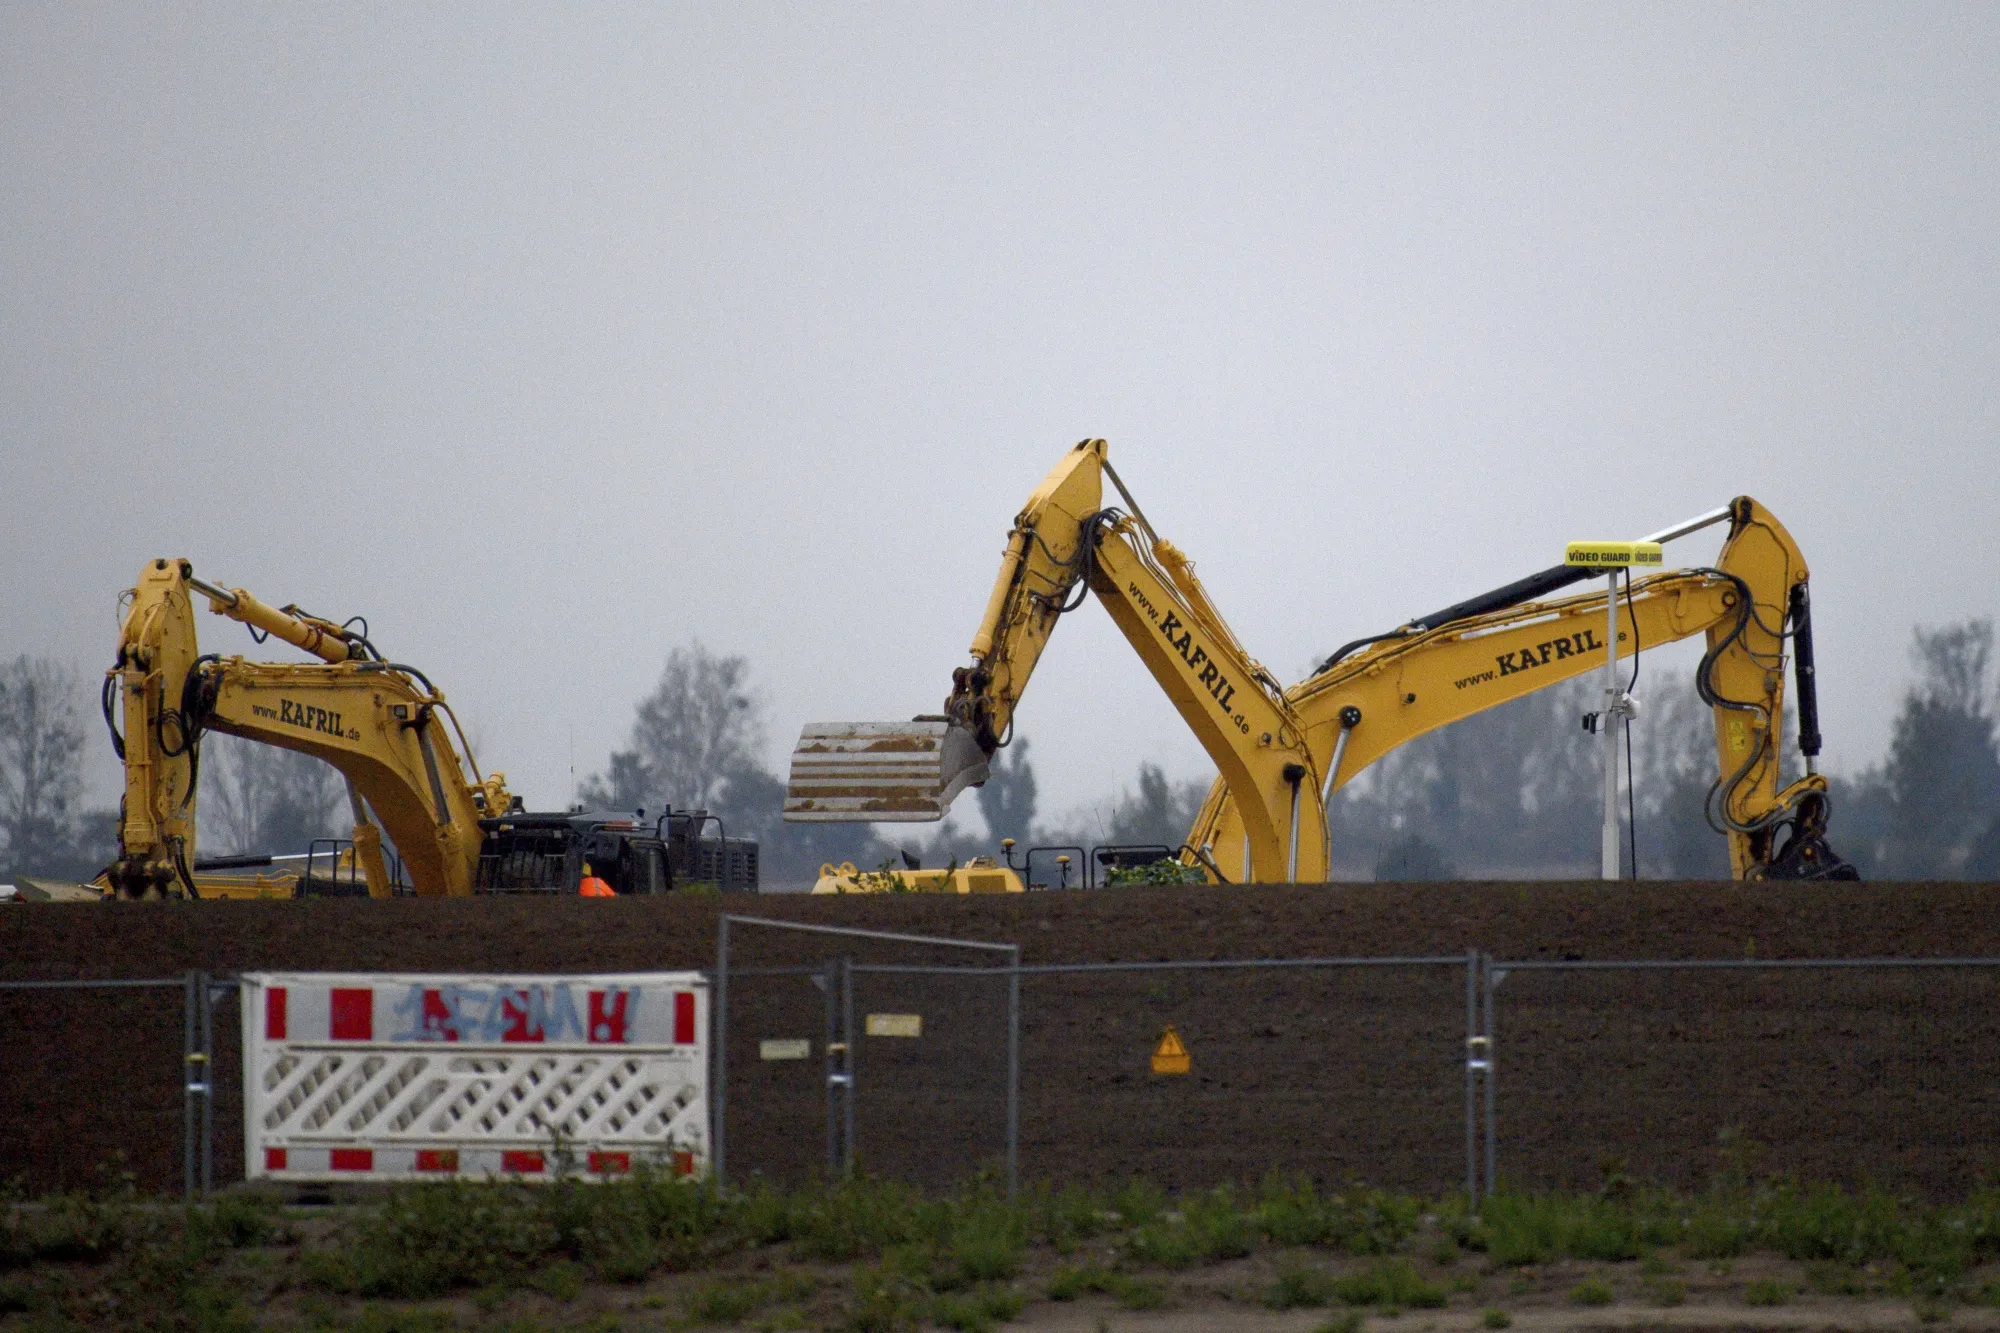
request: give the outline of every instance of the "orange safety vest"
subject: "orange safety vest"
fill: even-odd
[[[618,895],[605,880],[593,874],[585,877],[581,881],[579,891],[580,896],[591,897],[614,897]]]

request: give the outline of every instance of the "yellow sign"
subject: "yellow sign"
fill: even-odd
[[[809,1058],[811,1044],[809,1039],[767,1039],[759,1041],[760,1058],[766,1061],[789,1060],[803,1060]]]
[[[1568,543],[1565,553],[1565,565],[1605,568],[1640,566],[1662,566],[1664,561],[1662,544],[1654,542],[1614,541],[1581,541]]]
[[[1191,1068],[1191,1055],[1179,1037],[1174,1027],[1170,1023],[1165,1029],[1151,1056],[1152,1073],[1163,1075],[1184,1075],[1189,1073]]]
[[[871,1013],[865,1016],[865,1034],[872,1037],[899,1038],[921,1038],[923,1018],[918,1014]]]

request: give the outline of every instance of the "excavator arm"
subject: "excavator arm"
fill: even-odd
[[[1825,844],[1826,781],[1814,771],[1820,747],[1806,562],[1786,529],[1755,500],[1742,496],[1720,511],[1653,537],[1673,539],[1713,522],[1727,521],[1731,528],[1715,566],[1667,572],[1632,580],[1620,598],[1618,635],[1621,656],[1703,633],[1708,647],[1697,672],[1697,690],[1714,711],[1719,776],[1708,801],[1709,821],[1728,836],[1735,878],[1853,878],[1853,871]],[[1557,566],[1494,592],[1346,646],[1286,695],[1305,723],[1310,750],[1322,759],[1321,805],[1383,755],[1419,735],[1572,677],[1603,670],[1607,592],[1540,601],[1528,600],[1593,576],[1595,571]],[[1225,780],[1217,779],[1189,834],[1190,846],[1227,849],[1245,840],[1244,822]],[[1787,639],[1798,681],[1800,746],[1809,772],[1780,788],[1779,763]]]
[[[502,775],[471,779],[442,722],[456,723],[442,695],[415,669],[384,661],[361,632],[289,608],[273,609],[244,592],[202,583],[186,561],[157,560],[143,570],[121,632],[117,662],[106,677],[105,714],[127,773],[119,856],[107,876],[114,890],[128,897],[195,891],[196,802],[202,736],[211,730],[314,755],[344,774],[355,819],[354,846],[373,897],[391,892],[374,816],[393,840],[420,895],[470,895],[481,844],[481,817],[511,808]],[[195,596],[206,597],[210,609],[319,657],[312,663],[273,664],[199,653],[193,612]]]
[[[1016,709],[1059,617],[1093,592],[1209,754],[1231,791],[1258,795],[1241,803],[1238,824],[1248,819],[1251,870],[1265,879],[1324,875],[1324,848],[1316,838],[1303,847],[1292,835],[1300,805],[1317,788],[1301,721],[1277,680],[1246,653],[1207,595],[1185,554],[1157,535],[1108,462],[1105,441],[1088,439],[1073,448],[1032,494],[1009,533],[998,575],[970,649],[971,664],[957,669],[942,714],[916,718],[913,723],[817,724],[806,727],[795,755],[785,811],[788,820],[939,819],[958,792],[985,779],[987,759],[1010,739]],[[1107,477],[1127,505],[1123,511],[1102,504]]]
[[[787,820],[935,820],[964,787],[985,781],[990,756],[1011,737],[1016,708],[1059,617],[1094,592],[1218,767],[1218,776],[1180,855],[1218,879],[1311,881],[1324,878],[1332,861],[1324,811],[1334,792],[1396,746],[1454,721],[1604,665],[1605,592],[1545,600],[1597,572],[1561,565],[1340,649],[1304,682],[1285,690],[1244,650],[1202,588],[1185,556],[1155,533],[1108,461],[1103,440],[1078,444],[1040,484],[1014,522],[984,614],[942,713],[899,723],[812,724],[794,754],[785,810]],[[1720,777],[1710,797],[1710,820],[1728,834],[1736,877],[1853,877],[1825,843],[1826,783],[1812,771],[1780,790],[1778,763],[1787,639],[1800,680],[1801,747],[1810,766],[1819,749],[1805,560],[1781,523],[1748,497],[1646,540],[1667,541],[1725,520],[1730,532],[1715,566],[1659,574],[1627,584],[1618,630],[1622,654],[1703,633],[1709,642],[1696,683],[1715,714]],[[1107,477],[1126,504],[1123,511],[1102,504]]]

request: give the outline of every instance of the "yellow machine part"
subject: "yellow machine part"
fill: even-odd
[[[812,894],[932,893],[949,894],[1021,893],[1026,890],[1016,871],[982,856],[963,866],[947,869],[887,869],[875,872],[862,872],[851,862],[823,864]]]

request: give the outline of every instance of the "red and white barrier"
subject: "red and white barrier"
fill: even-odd
[[[560,1151],[580,1175],[613,1176],[644,1160],[687,1174],[707,1165],[708,992],[701,974],[689,972],[562,977],[246,973],[243,980],[246,1173],[250,1179],[337,1181],[516,1175],[531,1179],[555,1172]]]

